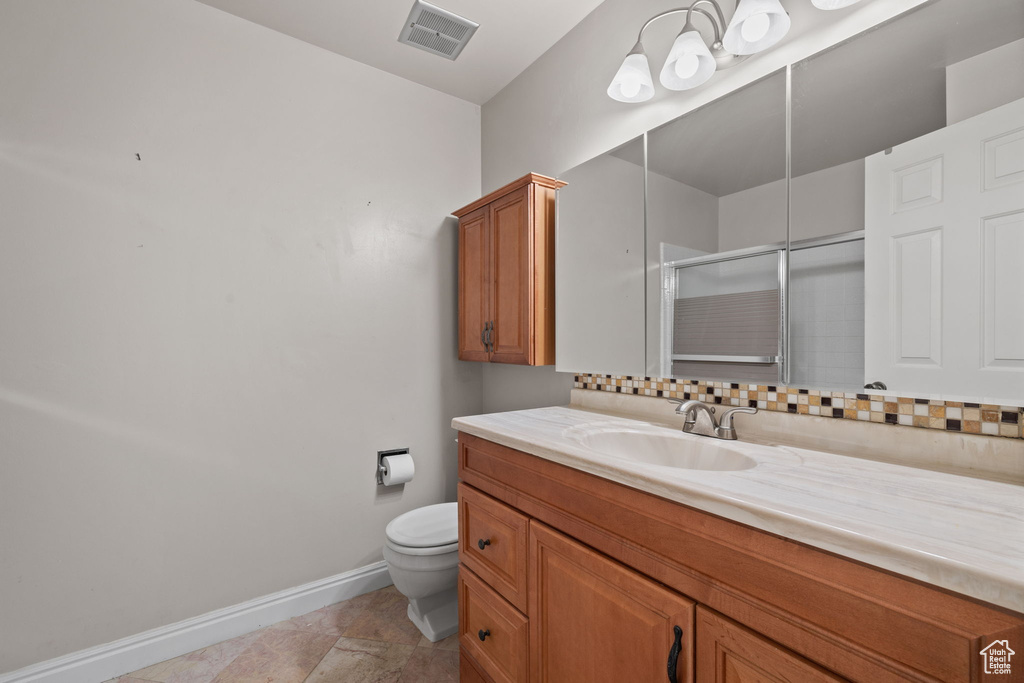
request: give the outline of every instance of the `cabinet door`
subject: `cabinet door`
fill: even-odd
[[[835,683],[843,680],[751,631],[700,606],[697,610],[697,650],[696,673],[698,683],[774,683],[782,681],[798,681],[802,683]]]
[[[459,359],[471,361],[488,361],[490,354],[483,336],[485,325],[490,319],[491,308],[490,267],[491,256],[489,214],[487,206],[462,217],[459,223]]]
[[[531,283],[533,237],[530,222],[530,186],[526,186],[497,200],[490,205],[491,237],[492,242],[493,334],[492,362],[527,364],[532,362],[531,320],[532,316],[532,290]]]
[[[530,522],[531,551],[530,618],[532,683],[688,683],[692,680],[694,603],[676,593],[535,521]],[[670,679],[670,666],[675,668]]]

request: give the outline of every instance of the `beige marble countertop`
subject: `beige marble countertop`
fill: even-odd
[[[554,407],[458,418],[451,423],[455,429],[711,513],[941,587],[1024,613],[1024,486],[787,446],[769,446],[741,441],[727,442],[686,434],[664,422],[634,418],[571,407]],[[678,439],[680,448],[694,452],[725,447],[757,462],[751,469],[716,471],[678,468],[611,455],[586,445],[589,434],[620,431],[649,434],[658,439]]]

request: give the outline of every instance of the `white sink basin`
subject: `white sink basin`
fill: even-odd
[[[598,453],[614,457],[662,467],[715,471],[733,471],[750,469],[756,466],[757,462],[741,452],[739,448],[727,441],[678,433],[665,429],[642,430],[621,428],[584,427],[568,430],[565,435],[577,441],[582,445]]]

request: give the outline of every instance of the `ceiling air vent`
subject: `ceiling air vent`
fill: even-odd
[[[453,60],[459,55],[477,29],[479,25],[460,16],[420,0],[416,0],[399,38],[399,42],[408,44],[431,53]]]

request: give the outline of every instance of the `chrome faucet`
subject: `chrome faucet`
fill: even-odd
[[[748,407],[742,407],[730,408],[722,413],[720,421],[716,421],[714,407],[697,400],[685,400],[670,398],[670,402],[678,404],[675,412],[686,417],[682,430],[687,433],[729,440],[737,440],[737,435],[733,423],[734,414],[739,413],[754,414],[758,412],[758,408]]]

